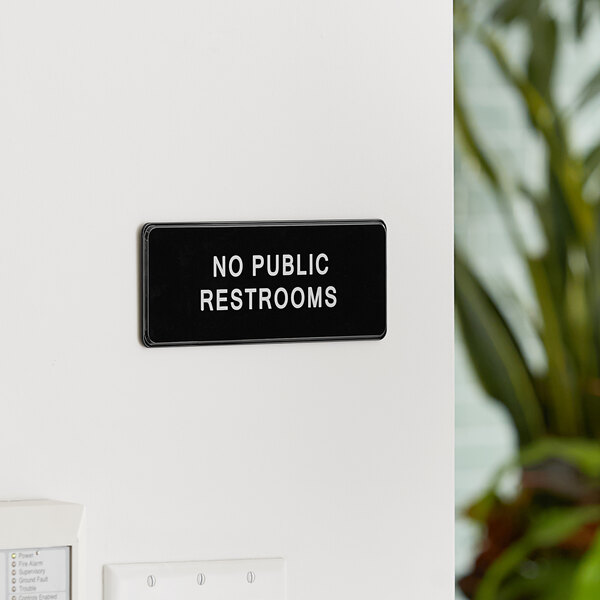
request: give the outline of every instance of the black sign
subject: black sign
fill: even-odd
[[[386,229],[383,221],[214,223],[186,224],[146,224],[142,230],[142,324],[144,344],[148,347],[224,343],[358,339],[380,339],[386,334]]]

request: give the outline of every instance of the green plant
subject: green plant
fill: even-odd
[[[458,582],[467,596],[476,600],[589,600],[600,598],[600,353],[600,143],[584,153],[573,146],[570,130],[573,122],[592,100],[600,98],[600,68],[583,87],[575,102],[561,107],[555,97],[556,62],[565,39],[583,40],[590,21],[600,14],[599,0],[573,0],[569,22],[555,18],[550,1],[541,0],[506,0],[494,3],[455,1],[455,48],[468,37],[482,46],[525,111],[532,133],[544,144],[546,183],[538,189],[531,189],[513,172],[507,172],[493,159],[467,111],[458,64],[455,69],[455,124],[458,152],[470,158],[498,201],[514,244],[528,272],[538,309],[531,319],[544,350],[547,368],[536,371],[522,350],[519,338],[495,299],[457,246],[455,261],[455,307],[472,367],[488,395],[506,407],[517,433],[520,449],[517,459],[499,474],[491,487],[466,513],[483,526],[481,551],[472,572]],[[546,243],[543,252],[531,255],[514,215],[515,198],[525,199],[534,210]],[[522,65],[509,56],[502,41],[516,28],[527,36],[530,48]],[[519,490],[512,498],[501,498],[497,483],[508,468],[520,474]]]

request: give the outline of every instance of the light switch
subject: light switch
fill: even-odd
[[[285,563],[283,559],[259,559],[253,560],[209,561],[197,562],[128,564],[108,565],[104,567],[104,600],[195,600],[285,600]]]

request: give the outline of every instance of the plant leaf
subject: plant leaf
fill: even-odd
[[[590,349],[590,353],[594,353],[597,358],[600,354],[600,212],[596,209],[596,231],[587,250],[588,271],[587,282],[587,304],[590,315],[591,328],[593,343]],[[593,433],[600,436],[598,413],[598,392],[596,391],[590,395],[588,410],[589,416],[597,418],[589,419],[590,423],[590,427]],[[598,389],[598,365],[596,359],[595,372],[586,374],[588,381],[585,382],[587,388],[586,392],[590,392],[589,385],[591,377],[595,379],[595,385],[591,386],[596,390]]]
[[[550,103],[551,94],[550,89],[556,54],[557,36],[557,26],[555,20],[543,13],[538,13],[536,17],[530,20],[531,51],[528,63],[528,78],[543,98]]]
[[[600,442],[579,438],[544,438],[533,443],[522,449],[518,457],[519,464],[523,467],[535,466],[549,459],[560,459],[574,466],[583,474],[594,480],[600,478]]]
[[[493,14],[493,19],[504,24],[509,24],[516,20],[523,19],[529,19],[539,12],[540,6],[540,0],[503,0],[496,9]]]
[[[455,66],[454,97],[454,111],[456,128],[460,135],[466,150],[480,168],[490,184],[497,190],[500,188],[499,177],[496,171],[476,136],[473,126],[469,119],[464,106],[460,89],[458,71]]]
[[[531,553],[535,550],[554,547],[575,533],[583,526],[600,520],[600,506],[594,506],[574,507],[572,508],[555,508],[544,511],[531,521],[531,525],[526,534],[503,552],[503,553],[487,570],[476,593],[475,600],[498,600],[501,584],[510,574],[515,572],[528,558]]]
[[[499,500],[494,488],[484,494],[469,506],[465,514],[470,520],[485,524],[491,512],[497,505]]]
[[[541,335],[546,352],[548,363],[548,378],[551,403],[551,414],[550,418],[552,429],[562,435],[579,435],[582,422],[581,415],[581,407],[576,391],[576,383],[572,374],[573,367],[570,354],[564,342],[563,335],[562,313],[554,298],[546,264],[544,259],[529,259],[528,264],[543,320],[544,328]]]
[[[571,508],[552,508],[543,512],[533,520],[524,540],[531,549],[546,548],[552,548],[566,539],[585,525],[600,520],[600,506],[593,505]]]
[[[518,433],[520,444],[528,443],[544,434],[545,427],[542,413],[531,374],[518,345],[508,325],[493,301],[482,285],[463,259],[457,253],[455,259],[455,303],[465,342],[470,358],[481,384],[489,395],[503,404],[510,413]]]
[[[496,600],[523,600],[524,598],[540,600],[562,600],[571,599],[571,592],[577,567],[577,560],[570,558],[547,557],[541,562],[528,563],[529,568],[535,569],[535,576],[525,576],[520,573],[512,576],[503,584]]]
[[[600,92],[600,69],[592,75],[582,89],[576,102],[577,107],[580,109],[594,99]]]
[[[586,157],[585,156],[584,164],[586,175],[586,180],[591,175],[600,164],[600,143],[590,150]]]
[[[578,237],[584,243],[588,242],[594,230],[594,219],[592,207],[585,201],[583,194],[584,168],[583,164],[570,154],[563,125],[552,106],[529,81],[512,68],[500,44],[485,29],[478,29],[479,38],[491,53],[505,79],[519,95],[525,106],[531,123],[542,136],[546,144],[551,167],[560,186]]]
[[[575,13],[575,29],[577,37],[581,38],[585,30],[587,24],[586,5],[586,0],[578,0]]]
[[[597,600],[600,596],[600,535],[597,535],[592,547],[585,555],[576,573],[574,583],[572,594],[570,600]]]

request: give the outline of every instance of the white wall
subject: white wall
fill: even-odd
[[[8,1],[0,3],[0,194],[3,222],[0,240],[0,424],[0,497],[49,497],[84,503],[88,512],[88,599],[101,598],[101,566],[108,562],[283,556],[288,560],[289,600],[438,599],[453,596],[452,391],[452,222],[451,3],[339,0],[178,0]],[[360,218],[382,218],[388,223],[389,331],[384,341],[191,348],[145,349],[138,343],[137,228],[146,221]]]

